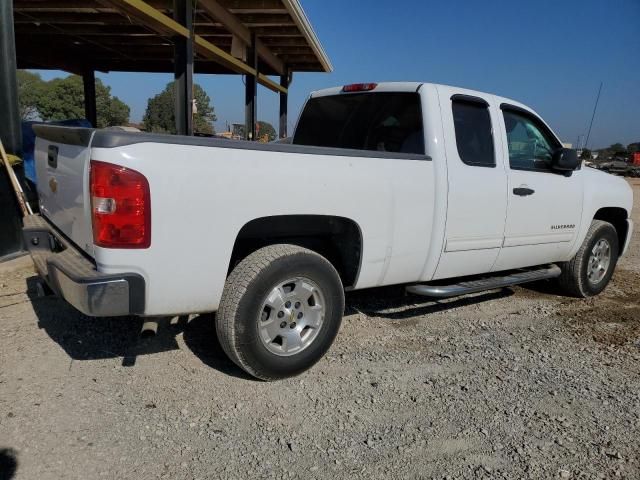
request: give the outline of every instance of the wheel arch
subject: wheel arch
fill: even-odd
[[[609,223],[613,225],[617,233],[619,245],[618,245],[620,253],[624,252],[625,244],[627,238],[628,224],[627,220],[628,216],[628,212],[624,208],[618,207],[605,207],[599,209],[594,215],[593,220],[601,220]]]
[[[326,215],[276,215],[256,218],[251,220],[242,226],[235,239],[229,264],[228,274],[242,260],[255,251],[263,247],[279,243],[287,243],[297,245],[312,250],[328,259],[335,266],[346,289],[356,286],[361,267],[363,251],[363,237],[361,229],[357,222],[346,217]]]

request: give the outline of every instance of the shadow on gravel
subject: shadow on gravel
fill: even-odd
[[[533,282],[519,285],[518,287],[528,294],[532,297],[536,296],[536,294],[548,295],[553,296],[559,298],[574,298],[564,294],[558,284],[553,280],[543,280],[541,281]]]
[[[121,357],[125,357],[131,353],[138,342],[143,321],[135,317],[114,317],[96,318],[85,316],[63,300],[54,296],[38,297],[35,286],[39,278],[34,276],[27,279],[28,295],[38,319],[38,327],[44,330],[73,360],[91,360]],[[160,347],[156,345],[155,351],[161,351],[171,349],[170,345]]]
[[[17,459],[17,455],[14,449],[7,448],[2,448],[0,451],[0,480],[10,480],[14,477],[17,470],[18,463]]]
[[[250,376],[228,359],[221,346],[218,339],[215,326],[215,318],[214,314],[201,314],[191,319],[184,330],[183,338],[186,345],[204,364],[225,374],[239,378],[254,381],[260,381]]]
[[[460,297],[445,299],[437,299],[419,296],[405,293],[404,286],[391,286],[346,293],[346,300],[345,315],[348,315],[361,312],[367,315],[394,320],[403,320],[480,303],[492,300],[514,296],[514,291],[508,288]]]
[[[97,318],[85,316],[63,300],[54,296],[38,297],[36,286],[39,277],[34,276],[27,279],[27,292],[38,319],[38,325],[74,360],[96,360],[122,357],[122,366],[133,367],[138,356],[147,355],[179,349],[176,338],[181,332],[188,348],[207,365],[225,374],[247,379],[251,378],[226,357],[218,341],[214,323],[213,315],[197,315],[188,322],[188,316],[170,318],[166,317],[153,319],[158,322],[157,332],[153,334],[141,334],[144,319],[134,316]]]
[[[185,345],[206,365],[228,375],[249,380],[254,380],[227,358],[217,338],[213,314],[197,315],[189,320],[189,316],[156,318],[158,324],[157,333],[150,335],[140,335],[144,320],[135,316],[95,318],[83,315],[66,302],[54,296],[38,298],[36,286],[39,277],[34,276],[27,279],[27,291],[38,319],[38,324],[73,360],[91,360],[115,358],[122,358],[122,365],[130,367],[135,365],[138,356],[147,355],[179,349],[176,337],[182,332]],[[402,286],[391,286],[346,293],[345,315],[361,312],[367,315],[392,320],[403,320],[510,296],[515,293],[509,288],[457,298],[439,300],[413,295],[407,295]]]

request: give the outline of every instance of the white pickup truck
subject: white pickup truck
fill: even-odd
[[[404,283],[409,293],[437,297],[453,296],[553,277],[563,292],[582,297],[600,293],[609,281],[619,256],[627,249],[632,230],[632,191],[624,180],[580,165],[575,151],[564,148],[553,131],[533,110],[513,100],[460,88],[424,83],[369,83],[326,89],[309,95],[290,143],[262,144],[228,140],[37,125],[36,164],[41,215],[25,218],[24,238],[40,273],[55,292],[85,314],[93,316],[164,316],[213,311],[220,343],[230,358],[251,375],[268,381],[301,373],[319,360],[332,344],[343,318],[344,291]]]

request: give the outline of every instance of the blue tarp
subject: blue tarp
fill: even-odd
[[[50,122],[34,121],[22,121],[22,144],[23,154],[22,158],[24,167],[25,177],[35,184],[36,182],[36,177],[34,156],[35,142],[35,133],[32,128],[32,125],[37,124],[48,124],[66,126],[86,127],[91,128],[92,126],[88,120],[84,119],[72,119],[68,120]]]

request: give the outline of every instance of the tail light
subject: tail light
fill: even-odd
[[[90,166],[90,187],[93,233],[95,245],[107,248],[149,248],[151,241],[151,210],[149,184],[146,178],[140,173],[131,169],[109,163],[92,160]]]
[[[355,83],[357,84],[344,85],[342,91],[345,92],[354,92],[371,91],[377,87],[377,83]]]

